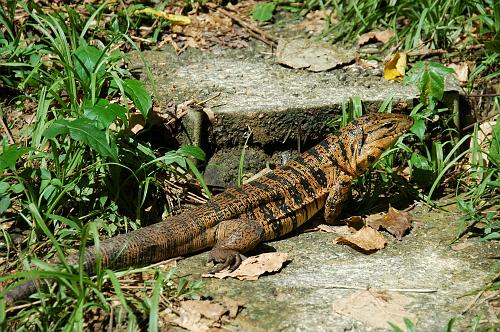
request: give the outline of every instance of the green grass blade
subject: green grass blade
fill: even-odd
[[[148,332],[154,332],[158,331],[159,313],[159,307],[160,297],[164,279],[163,274],[159,273],[153,287],[153,293],[150,302],[150,306]]]

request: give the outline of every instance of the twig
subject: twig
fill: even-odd
[[[17,310],[33,306],[42,302],[41,300],[37,300],[37,301],[32,302],[20,305],[19,305],[12,307],[6,309],[6,312],[14,311]]]
[[[500,277],[500,273],[498,273],[492,280],[487,286],[483,287],[483,289],[479,292],[478,293],[466,307],[462,310],[462,314],[464,314],[470,310],[476,303],[478,299],[479,299],[492,283]]]
[[[438,291],[434,289],[430,289],[408,288],[396,288],[388,289],[376,288],[368,286],[364,287],[359,286],[337,285],[332,285],[324,288],[328,289],[332,289],[330,288],[339,289],[346,289],[367,290],[380,290],[392,292],[401,292],[422,293],[434,293]]]
[[[493,118],[499,114],[494,114],[487,117],[486,118],[479,121],[477,121],[469,125],[468,125],[462,129],[462,131],[466,131],[470,129],[476,125],[476,124],[480,124],[492,119]]]
[[[412,51],[407,53],[407,56],[428,56],[442,54],[449,52],[447,50],[439,49],[435,50],[428,50]]]
[[[214,5],[207,4],[210,8],[217,11],[233,20],[246,29],[254,38],[258,39],[267,44],[272,46],[278,42],[278,38],[259,28],[253,24],[247,22],[241,18],[236,14],[222,8],[218,8]]]
[[[9,129],[5,123],[3,119],[3,116],[0,116],[0,122],[2,127],[6,134],[8,138],[9,144],[14,144],[15,142],[12,135],[11,134]]]
[[[476,295],[468,305],[463,309],[461,313],[462,315],[468,312],[474,305],[477,301],[482,295],[485,291],[485,289],[483,289],[477,294]]]
[[[500,96],[500,94],[498,93],[494,93],[490,94],[471,94],[466,97],[473,97],[477,98],[486,97],[495,97]]]

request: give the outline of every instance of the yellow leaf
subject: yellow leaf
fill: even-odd
[[[159,17],[169,21],[174,24],[183,25],[187,25],[191,23],[191,21],[189,17],[181,15],[171,14],[166,13],[162,11],[157,10],[153,8],[147,7],[148,8],[141,9],[134,12],[135,15],[140,14],[147,14],[153,16]]]
[[[407,54],[403,52],[399,52],[394,55],[390,61],[385,64],[384,73],[384,78],[387,80],[401,80],[404,76],[407,63]]]

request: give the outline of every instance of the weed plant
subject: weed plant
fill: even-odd
[[[187,146],[160,155],[148,145],[127,134],[131,114],[136,111],[147,121],[152,105],[152,98],[142,82],[135,79],[123,66],[124,55],[116,46],[121,43],[132,42],[126,33],[128,28],[126,16],[121,16],[121,21],[112,21],[107,24],[98,24],[103,12],[109,6],[107,2],[91,10],[87,19],[81,19],[79,14],[67,6],[64,11],[47,14],[33,2],[25,3],[9,1],[0,10],[0,21],[6,28],[0,37],[1,85],[13,92],[29,91],[27,98],[36,98],[37,106],[34,120],[15,143],[2,138],[0,157],[0,213],[2,225],[28,231],[27,238],[21,243],[22,251],[16,253],[18,266],[11,264],[8,269],[24,269],[25,271],[2,277],[0,281],[35,279],[50,279],[58,281],[47,291],[40,291],[33,295],[40,303],[17,311],[15,319],[6,315],[5,303],[0,299],[0,328],[24,330],[83,330],[86,315],[93,310],[111,311],[110,300],[102,291],[103,284],[109,280],[128,317],[128,328],[134,330],[138,325],[134,307],[142,306],[144,312],[152,314],[150,321],[158,314],[159,289],[163,288],[174,276],[156,274],[151,300],[146,296],[143,303],[131,305],[117,283],[117,275],[111,271],[98,271],[96,278],[89,278],[80,267],[72,267],[67,262],[64,248],[80,240],[80,258],[89,240],[98,247],[101,231],[111,236],[119,230],[138,227],[142,211],[151,195],[161,190],[156,176],[160,171],[182,175],[191,172],[201,181],[208,195],[208,190],[192,159],[204,160],[204,153],[199,148]],[[2,246],[9,260],[18,249],[6,228],[2,228],[4,240]],[[24,26],[15,26],[14,19],[17,10],[22,10],[26,17]],[[190,287],[184,282],[179,294],[190,293]],[[49,257],[54,257],[61,264],[51,265]],[[135,206],[134,211],[127,211],[127,205]],[[124,196],[134,203],[122,201]]]

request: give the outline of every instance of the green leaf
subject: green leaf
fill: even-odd
[[[412,180],[418,185],[423,188],[430,187],[433,183],[437,175],[434,169],[432,162],[423,156],[415,152],[411,154],[410,162],[412,170]]]
[[[21,183],[17,183],[11,186],[12,193],[13,191],[16,194],[18,194],[24,191],[25,188],[23,184]]]
[[[25,154],[30,151],[35,151],[32,148],[26,147],[19,148],[17,144],[11,144],[4,148],[0,156],[0,172],[4,171],[5,169],[9,169],[15,172],[16,168],[16,163],[20,157],[21,157]]]
[[[426,129],[426,126],[424,120],[419,118],[420,119],[414,119],[414,123],[410,130],[413,133],[421,140],[423,140]]]
[[[454,69],[446,67],[440,63],[436,62],[429,62],[428,65],[429,71],[435,74],[442,76],[443,78],[448,75],[455,73]]]
[[[5,196],[4,195],[1,199],[0,197],[0,214],[4,213],[9,207],[11,202],[10,197],[9,195]]]
[[[108,103],[110,102],[105,99],[99,99],[95,105],[89,106],[84,108],[84,113],[85,117],[89,119],[98,121],[101,125],[101,129],[108,129],[112,122],[119,118],[127,125],[128,121],[126,117],[127,110],[123,107],[121,105]]]
[[[2,194],[6,193],[9,188],[10,188],[10,184],[6,182],[2,181],[0,181],[0,194]]]
[[[139,110],[146,119],[152,106],[152,101],[151,96],[148,91],[144,87],[144,85],[140,81],[132,79],[127,79],[123,81],[123,86],[125,93],[134,103],[134,104]]]
[[[188,157],[193,157],[198,160],[202,161],[206,161],[206,156],[203,150],[200,148],[196,146],[186,145],[180,147],[177,151],[180,155]]]
[[[406,75],[404,82],[407,83],[417,83],[419,89],[421,101],[427,105],[431,102],[430,99],[442,100],[444,91],[444,77],[455,72],[454,70],[446,67],[439,63],[435,62],[417,62]]]
[[[85,144],[103,156],[112,158],[116,162],[118,159],[118,150],[116,144],[111,140],[108,144],[108,141],[105,132],[96,126],[95,122],[89,119],[83,118],[76,118],[78,119],[71,120],[59,119],[50,124],[48,128],[44,131],[43,136],[49,139],[53,139],[58,136],[64,134],[69,134],[72,138]]]
[[[493,164],[498,165],[496,166],[500,165],[500,121],[497,121],[495,126],[492,131],[492,138],[490,147],[489,151],[489,158]]]
[[[263,22],[270,21],[272,18],[274,10],[275,10],[276,4],[272,2],[268,3],[261,3],[256,5],[254,11],[252,12],[252,16],[253,20],[259,22]]]
[[[481,238],[481,240],[485,241],[492,240],[496,240],[500,239],[500,232],[493,232]]]
[[[82,45],[76,49],[74,53],[75,61],[75,72],[80,79],[86,87],[90,86],[91,79],[91,75],[95,73],[97,79],[101,78],[105,73],[105,69],[103,65],[99,65],[100,61],[103,56],[103,52],[93,46],[86,45]]]

